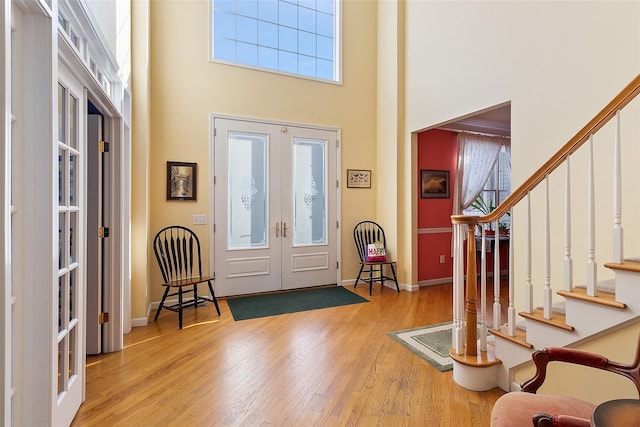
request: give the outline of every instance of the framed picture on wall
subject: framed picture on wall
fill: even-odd
[[[363,170],[347,169],[347,188],[371,188],[371,170]]]
[[[421,198],[450,198],[450,173],[446,170],[421,170],[421,178],[420,182],[421,194]]]
[[[173,162],[168,160],[167,165],[167,200],[196,200],[197,180],[197,163]]]

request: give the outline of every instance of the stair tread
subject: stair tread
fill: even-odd
[[[510,336],[505,329],[504,332],[500,330],[491,329],[489,332],[494,335],[514,343],[528,349],[533,349],[533,345],[526,341],[526,331],[521,329],[516,328],[516,332],[515,336]]]
[[[495,350],[489,345],[486,352],[479,350],[477,351],[477,355],[473,356],[465,354],[459,356],[452,347],[449,352],[450,356],[457,362],[467,366],[478,367],[487,367],[502,364],[501,360],[495,357]]]
[[[619,270],[636,272],[640,272],[640,260],[632,259],[626,259],[621,263],[606,263],[603,265],[607,268],[614,270]]]
[[[619,302],[615,300],[615,295],[604,291],[596,290],[596,296],[588,296],[586,288],[576,287],[571,291],[557,291],[557,294],[565,297],[607,306],[610,307],[622,309],[626,309],[627,305],[624,303]]]
[[[546,319],[544,316],[544,311],[540,308],[536,308],[530,313],[524,312],[520,312],[519,315],[525,318],[542,323],[558,328],[563,329],[569,331],[574,331],[575,328],[573,326],[566,324],[566,319],[565,315],[553,312],[551,314],[551,319]]]

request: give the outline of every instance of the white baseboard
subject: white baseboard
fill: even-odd
[[[158,308],[160,304],[160,301],[154,301],[156,302],[151,302],[147,309],[147,317],[133,318],[131,321],[131,326],[133,327],[148,326],[149,322],[151,311]],[[170,300],[166,300],[165,303],[167,305],[172,305],[177,303],[179,301],[176,299],[172,299]],[[184,298],[184,302],[188,302],[194,298],[190,297],[188,298]],[[210,294],[206,294],[206,297],[210,298]]]
[[[411,292],[419,290],[419,285],[414,285],[398,283],[398,287],[402,290],[407,290],[405,291]],[[353,286],[355,283],[355,279],[347,279],[349,280],[344,280],[339,283],[340,286]],[[396,290],[395,285],[392,280],[385,280],[384,286],[394,290]]]
[[[443,284],[452,283],[454,278],[450,277],[444,277],[442,278],[431,279],[419,281],[418,284],[419,287],[426,286],[430,286]]]
[[[140,317],[142,318],[132,318],[131,323],[131,327],[138,327],[147,326],[149,322],[148,323],[148,318],[144,317]]]

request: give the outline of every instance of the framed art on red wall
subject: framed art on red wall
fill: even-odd
[[[421,198],[450,198],[450,174],[448,170],[421,170],[421,178],[420,182],[421,194]]]

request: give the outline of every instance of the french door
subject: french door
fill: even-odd
[[[52,324],[56,326],[53,332],[52,365],[53,406],[52,417],[52,425],[64,425],[70,423],[83,399],[84,375],[84,323],[82,317],[83,313],[85,284],[83,251],[84,223],[84,165],[85,157],[84,122],[86,98],[83,88],[71,76],[64,67],[59,65],[60,80],[58,84],[58,122],[57,165],[58,195],[57,278],[55,286],[57,297],[52,315]]]
[[[231,119],[214,118],[214,173],[213,199],[214,231],[213,262],[216,278],[216,293],[223,296],[300,288],[337,283],[338,226],[337,219],[337,161],[338,131]]]

